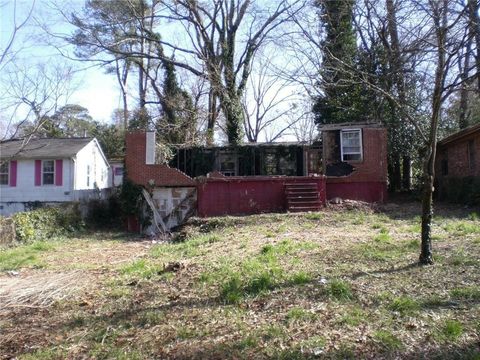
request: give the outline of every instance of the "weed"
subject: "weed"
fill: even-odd
[[[319,212],[314,212],[312,213],[308,213],[305,215],[305,219],[310,220],[316,221],[317,220],[321,220],[323,218],[323,214]]]
[[[464,235],[480,233],[480,226],[477,224],[464,221],[458,221],[453,223],[449,223],[443,226],[443,229],[447,232],[452,235],[460,236]]]
[[[66,354],[65,350],[52,347],[53,348],[40,349],[30,354],[26,354],[22,356],[21,357],[22,360],[46,360],[65,359],[67,354]]]
[[[420,241],[417,239],[415,239],[410,241],[405,244],[405,248],[411,250],[418,250],[420,247]]]
[[[380,234],[379,234],[374,237],[374,241],[381,243],[390,243],[390,242],[392,239],[389,233],[388,232],[384,233],[385,232],[380,232]]]
[[[473,212],[468,215],[468,219],[472,221],[479,221],[480,219],[480,213],[476,212]]]
[[[238,342],[236,347],[241,350],[245,350],[249,348],[255,347],[257,346],[259,341],[258,337],[253,334],[246,335],[243,339]]]
[[[224,302],[228,304],[233,304],[237,303],[242,299],[243,295],[243,285],[241,280],[239,276],[235,275],[229,279],[221,286],[220,295]]]
[[[455,299],[460,300],[472,301],[476,301],[480,300],[480,287],[476,286],[469,286],[471,287],[456,288],[450,291],[450,296]]]
[[[462,335],[464,331],[463,327],[461,323],[455,320],[446,320],[439,330],[439,331],[436,335],[437,339],[449,341],[448,340],[452,341],[457,339]]]
[[[320,336],[313,336],[301,342],[301,346],[304,348],[313,349],[311,350],[318,348],[324,348],[326,344],[326,340],[324,337]]]
[[[276,284],[274,277],[272,273],[268,271],[264,271],[254,276],[249,279],[245,288],[245,293],[249,295],[257,295],[268,291],[274,288]]]
[[[308,283],[312,281],[312,276],[306,272],[302,271],[299,271],[290,276],[289,282],[295,285],[303,285]]]
[[[345,314],[340,318],[339,323],[353,326],[357,326],[366,320],[366,315],[364,311],[360,308],[359,307],[355,307],[351,309]]]
[[[426,308],[435,308],[445,306],[449,304],[449,301],[445,299],[445,298],[438,295],[432,295],[427,297],[420,302],[421,307]]]
[[[389,310],[398,312],[403,315],[410,314],[411,314],[419,310],[420,310],[420,305],[416,300],[406,296],[401,296],[403,297],[398,297],[392,300],[387,307]]]
[[[179,326],[176,331],[176,335],[178,339],[185,340],[197,338],[204,336],[206,334],[200,331],[196,329],[198,328],[191,328],[184,326]]]
[[[339,301],[352,300],[354,297],[350,284],[344,281],[336,279],[333,279],[327,284],[326,291],[329,297]]]
[[[300,307],[294,307],[288,311],[285,318],[288,323],[293,322],[303,321],[307,321],[315,319],[315,314]]]
[[[401,348],[403,345],[400,339],[389,331],[383,330],[379,330],[379,331],[374,332],[373,337],[385,350],[390,351],[396,350]]]
[[[164,312],[160,311],[155,311],[149,310],[151,311],[147,311],[140,314],[138,320],[139,325],[144,327],[149,326],[154,326],[163,323],[165,320],[165,316]]]
[[[260,330],[261,336],[264,341],[268,341],[274,339],[280,339],[285,337],[285,328],[281,326],[273,324],[274,325],[269,325],[265,327]]]
[[[140,259],[135,261],[120,268],[120,272],[125,275],[128,275],[148,279],[157,274],[161,273],[162,268],[144,259]]]
[[[473,258],[465,253],[463,249],[459,249],[452,255],[448,258],[447,263],[451,265],[458,266],[473,266],[478,264],[478,260]]]

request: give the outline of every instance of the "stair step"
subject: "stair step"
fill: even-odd
[[[290,187],[303,186],[310,186],[317,187],[317,184],[315,183],[291,183],[289,184],[285,184],[286,187]]]

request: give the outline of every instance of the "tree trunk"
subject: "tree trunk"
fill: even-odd
[[[471,39],[467,41],[465,52],[465,59],[464,63],[463,70],[461,70],[461,75],[462,83],[460,91],[459,117],[459,125],[460,129],[464,129],[464,128],[468,127],[469,120],[468,111],[468,85],[467,81],[469,73],[470,63]]]
[[[241,102],[240,97],[233,93],[224,96],[222,103],[222,106],[226,120],[226,126],[228,142],[231,145],[239,145],[242,141],[242,129],[244,118],[243,108]]]
[[[480,92],[480,26],[479,5],[477,0],[468,0],[469,14],[470,19],[469,22],[470,30],[473,34],[475,40],[476,48],[475,60],[477,77],[477,85],[476,87],[478,92]]]
[[[207,129],[207,133],[206,140],[207,146],[213,146],[214,142],[214,135],[215,127],[217,116],[217,97],[212,86],[209,91],[208,110]]]
[[[432,100],[432,112],[430,124],[430,130],[423,170],[424,185],[422,204],[421,243],[421,251],[419,261],[420,265],[428,265],[433,264],[432,246],[431,237],[431,228],[433,213],[434,168],[436,153],[438,124],[440,116],[444,81],[446,70],[445,57],[446,59],[446,50],[445,46],[447,31],[447,10],[448,0],[444,0],[442,4],[432,4],[437,7],[434,10],[434,19],[436,30],[437,52],[437,60],[435,76],[435,82]]]
[[[411,189],[411,160],[410,156],[406,155],[402,157],[402,185],[404,190],[410,191]]]

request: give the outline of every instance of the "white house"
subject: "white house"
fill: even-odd
[[[88,197],[102,189],[108,188],[110,184],[109,174],[110,167],[97,140],[93,138],[44,138],[40,139],[31,139],[25,147],[23,140],[11,140],[0,143],[0,215],[6,216],[19,211],[23,211],[35,202],[50,203],[68,202],[75,201]]]

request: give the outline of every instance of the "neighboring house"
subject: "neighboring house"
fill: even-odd
[[[95,138],[44,138],[40,139],[32,139],[23,147],[23,140],[11,140],[0,143],[0,211],[0,215],[7,215],[27,209],[37,202],[46,203],[55,203],[75,201],[92,196],[100,190],[109,187],[109,165],[98,142]]]
[[[472,201],[473,192],[477,191],[475,196],[480,197],[480,123],[464,129],[445,138],[438,142],[435,170],[436,174],[436,188],[438,196],[443,199],[448,199],[453,201],[468,202]],[[480,204],[480,198],[476,198],[475,201]]]

